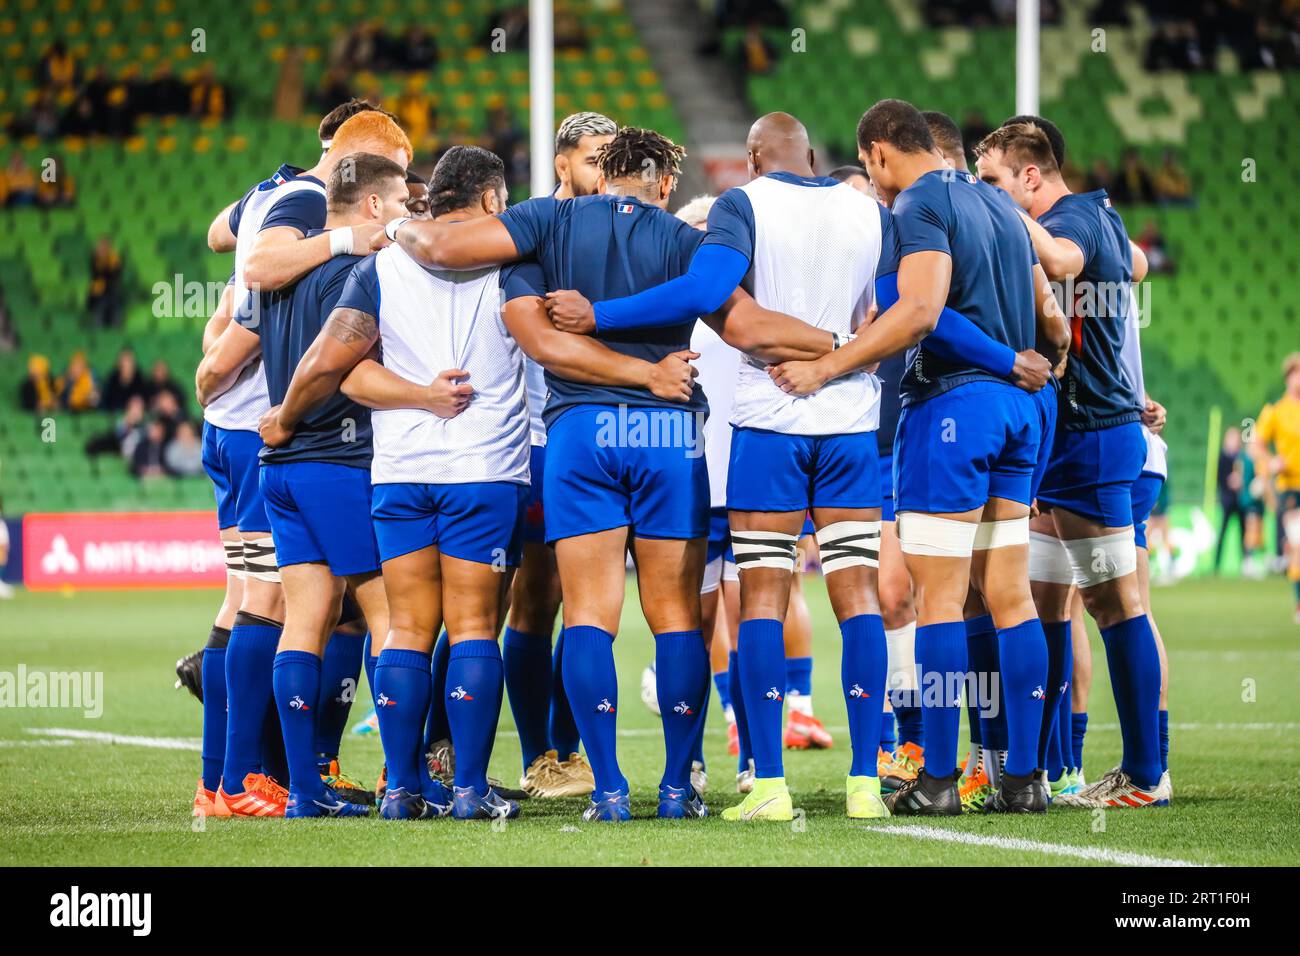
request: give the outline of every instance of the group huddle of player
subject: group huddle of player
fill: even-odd
[[[235,256],[228,292],[207,327],[195,386],[205,410],[204,463],[215,485],[228,588],[205,649],[177,668],[203,702],[203,754],[194,812],[224,816],[339,816],[513,818],[522,799],[588,795],[585,820],[629,820],[630,786],[617,761],[619,691],[613,654],[630,552],[655,652],[642,693],[662,718],[665,754],[657,817],[706,817],[703,740],[711,695],[720,698],[742,797],[723,820],[792,820],[782,748],[831,744],[810,708],[811,652],[796,575],[815,551],[842,637],[841,677],[852,753],[844,793],[849,818],[1169,804],[1165,658],[1147,601],[1144,524],[1164,478],[1163,409],[1144,394],[1133,288],[1147,267],[1104,192],[1072,194],[1059,174],[1066,146],[1058,128],[1040,117],[1014,117],[976,146],[979,176],[971,175],[952,120],[886,99],[865,112],[856,132],[860,165],[818,176],[807,130],[784,112],[758,118],[747,137],[750,182],[667,213],[685,152],[661,134],[584,112],[565,119],[556,136],[557,191],[508,207],[503,160],[478,146],[450,148],[426,182],[409,171],[412,146],[391,114],[354,100],[321,121],[322,158],[307,171],[286,164],[213,219],[208,246]],[[1079,604],[1094,617],[1104,639],[1123,743],[1123,762],[1090,785],[1081,774],[1090,662]],[[341,773],[337,753],[364,667],[385,762],[375,790]],[[524,775],[516,792],[486,774],[506,694],[518,733]],[[969,709],[970,754],[958,765],[961,707]]]

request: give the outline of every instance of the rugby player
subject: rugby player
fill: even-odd
[[[616,757],[617,680],[611,651],[624,597],[624,556],[630,544],[637,567],[643,610],[654,634],[666,754],[658,814],[672,818],[700,817],[707,811],[689,781],[691,758],[709,678],[708,661],[700,628],[699,592],[707,546],[708,484],[698,427],[707,407],[701,390],[686,383],[669,399],[651,389],[653,370],[688,363],[691,320],[670,328],[594,337],[620,355],[643,360],[630,384],[606,386],[580,366],[564,368],[539,340],[556,331],[547,320],[541,296],[562,288],[578,299],[625,295],[681,274],[703,235],[663,211],[677,179],[682,150],[654,131],[625,127],[599,154],[605,193],[560,202],[552,197],[532,199],[499,216],[453,226],[440,223],[390,223],[389,234],[421,263],[441,268],[476,269],[534,254],[539,263],[533,295],[513,296],[505,315],[512,334],[548,372],[547,430],[551,461],[545,475],[546,539],[555,543],[564,595],[564,683],[597,784],[586,819],[616,821],[630,818],[628,787]],[[738,297],[719,334],[737,348],[769,358],[813,356],[829,347],[829,336]]]
[[[1278,400],[1265,406],[1258,417],[1250,453],[1256,464],[1256,472],[1273,480],[1277,498],[1277,510],[1286,542],[1287,574],[1295,591],[1295,621],[1300,624],[1300,353],[1291,353],[1283,363],[1284,393]]]
[[[1159,739],[1160,653],[1141,595],[1134,530],[1134,490],[1148,453],[1141,420],[1146,400],[1125,373],[1120,357],[1132,303],[1133,258],[1127,233],[1104,190],[1075,195],[1064,182],[1046,133],[1036,123],[1018,123],[995,130],[976,147],[981,178],[1002,188],[1049,233],[1050,241],[1038,243],[1049,253],[1043,260],[1049,275],[1065,282],[1064,300],[1070,315],[1070,359],[1065,370],[1060,418],[1051,457],[1038,494],[1040,506],[1050,510],[1055,534],[1065,549],[1039,537],[1035,573],[1052,584],[1040,592],[1039,604],[1048,623],[1050,707],[1058,706],[1057,694],[1068,688],[1066,659],[1070,648],[1069,581],[1079,588],[1086,608],[1099,625],[1106,650],[1124,746],[1121,765],[1077,793],[1060,795],[1062,805],[1101,807],[1167,806],[1169,794],[1161,767]]]
[[[785,363],[771,372],[787,390],[806,395],[839,375],[914,345],[903,384],[904,407],[895,448],[896,500],[901,544],[918,596],[917,661],[922,673],[922,703],[927,745],[925,768],[886,801],[894,813],[924,815],[961,813],[955,762],[961,685],[966,671],[964,608],[972,572],[997,626],[1009,727],[1008,770],[985,809],[1000,812],[1046,811],[1046,793],[1034,775],[1046,666],[1045,642],[1030,596],[1026,571],[1030,480],[1038,449],[1039,423],[1033,400],[1006,380],[978,367],[967,356],[950,361],[929,350],[926,335],[936,328],[945,301],[1013,354],[1006,375],[1030,362],[1043,377],[1051,363],[1031,347],[1040,332],[1063,355],[1069,336],[1024,228],[1004,196],[949,166],[937,155],[925,118],[909,103],[885,99],[868,110],[858,126],[859,154],[879,194],[892,204],[899,245],[897,297],[856,340],[814,362]]]

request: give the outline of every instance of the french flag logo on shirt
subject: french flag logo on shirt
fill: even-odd
[[[629,203],[618,204],[617,209],[619,213],[626,214],[631,214],[635,208],[633,204]]]

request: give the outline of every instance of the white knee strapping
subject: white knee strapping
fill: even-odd
[[[243,541],[223,541],[223,546],[225,553],[225,561],[228,574],[233,578],[242,580],[245,576]]]
[[[891,691],[916,691],[918,686],[915,657],[915,621],[899,628],[885,630],[887,649],[887,688]]]
[[[1029,519],[1027,515],[1023,517],[979,523],[973,544],[973,550],[989,550],[1003,547],[1025,545],[1029,540]]]
[[[902,551],[907,554],[942,557],[970,557],[978,528],[978,524],[916,512],[905,512],[897,516],[899,537]]]
[[[700,594],[705,594],[714,592],[719,588],[722,577],[724,560],[721,555],[707,562],[704,570]]]
[[[242,542],[246,577],[253,580],[276,583],[281,581],[275,547],[271,535],[256,539],[246,539]]]
[[[728,582],[739,582],[739,575],[737,565],[732,561],[724,559],[722,571],[722,580]]]
[[[736,531],[731,532],[732,548],[738,570],[743,570],[760,567],[774,568],[794,572],[797,536],[780,532],[766,531]]]
[[[1073,571],[1073,580],[1077,587],[1086,588],[1123,577],[1136,571],[1137,564],[1134,529],[1130,527],[1114,534],[1083,539],[1067,540],[1063,542],[1068,552]]]
[[[1061,540],[1050,535],[1031,531],[1029,535],[1029,580],[1064,585],[1074,584],[1074,575],[1069,554]]]
[[[820,560],[823,573],[831,573],[841,569],[856,566],[879,567],[881,521],[838,521],[819,529],[816,533],[820,554]]]

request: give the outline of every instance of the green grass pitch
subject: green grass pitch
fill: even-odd
[[[199,706],[173,686],[172,662],[204,640],[219,597],[212,591],[30,594],[0,605],[0,670],[102,671],[105,703],[98,720],[73,710],[0,707],[0,865],[429,865],[433,864],[552,865],[1078,865],[1179,861],[1197,864],[1300,864],[1300,638],[1284,582],[1196,580],[1155,591],[1156,613],[1171,653],[1174,805],[1169,810],[1092,812],[1057,808],[1041,818],[969,817],[940,821],[849,822],[843,815],[843,776],[848,766],[848,740],[838,675],[839,637],[819,579],[808,583],[815,625],[815,701],[817,712],[837,734],[832,751],[788,754],[786,769],[800,814],[795,824],[738,825],[719,820],[665,823],[651,819],[663,750],[656,720],[638,700],[639,675],[653,648],[630,586],[628,606],[617,651],[622,692],[619,718],[621,759],[633,786],[635,821],[621,826],[581,823],[582,800],[525,802],[522,818],[503,827],[446,820],[404,823],[381,821],[192,820],[189,809],[198,767]],[[1095,677],[1085,762],[1093,779],[1118,761],[1119,741],[1101,646],[1093,633]],[[726,755],[723,722],[714,708],[707,743],[711,786],[706,798],[715,812],[734,801],[734,761]],[[377,740],[349,737],[344,744],[344,768],[372,780],[382,759]],[[492,766],[493,774],[511,781],[520,773],[518,746],[506,706]],[[181,750],[32,733],[40,728],[178,740]]]

